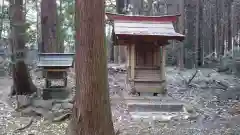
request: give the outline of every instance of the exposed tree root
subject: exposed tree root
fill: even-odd
[[[52,120],[54,121],[51,122],[60,122],[64,121],[69,118],[71,118],[69,117],[73,114],[69,112],[66,113]]]
[[[13,70],[13,76],[14,84],[12,88],[11,94],[12,96],[17,94],[18,95],[27,95],[32,94],[37,91],[37,89],[35,85],[33,83],[27,68],[26,63],[25,65],[24,61],[18,61],[14,67]]]
[[[33,121],[33,118],[31,118],[28,124],[22,127],[15,130],[14,132],[18,132],[24,130],[28,128],[32,125]]]

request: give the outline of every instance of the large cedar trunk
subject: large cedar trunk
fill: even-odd
[[[42,0],[41,5],[41,22],[42,42],[40,50],[42,52],[46,52],[50,53],[52,52],[56,52],[60,51],[57,49],[59,48],[57,45],[57,36],[56,32],[57,26],[57,7],[56,0]]]
[[[29,74],[26,64],[24,62],[24,52],[21,53],[22,50],[25,49],[24,32],[25,34],[25,16],[23,8],[23,0],[17,0],[14,4],[14,0],[10,0],[10,6],[9,10],[11,23],[11,32],[10,41],[12,48],[13,53],[15,57],[12,58],[14,62],[16,62],[13,67],[13,77],[14,85],[12,93],[12,95],[16,94],[19,95],[23,95],[30,94],[36,91],[36,87],[34,86]],[[16,55],[18,55],[21,54],[21,56],[16,59]]]
[[[104,20],[105,16],[104,9],[104,0],[76,0],[76,18],[75,22],[76,28],[76,66],[75,70],[76,74],[76,94],[71,125],[70,135],[114,135],[114,131],[113,127],[111,111],[110,106],[107,77],[107,68],[106,53],[104,45]]]

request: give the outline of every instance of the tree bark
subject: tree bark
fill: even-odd
[[[227,46],[229,52],[232,48],[232,0],[229,0],[228,3],[228,13],[227,11],[228,15],[228,48]]]
[[[63,10],[62,2],[64,1],[60,0],[59,1],[59,10],[60,10],[58,15],[57,18],[58,19],[57,24],[57,52],[62,53],[64,53],[64,33],[62,29],[63,29],[63,21],[64,17]]]
[[[195,42],[196,40],[195,47],[195,63],[196,69],[198,67],[199,57],[199,53],[200,39],[200,2],[199,1],[201,0],[197,0],[197,4],[196,7],[197,5],[196,12],[196,37]]]
[[[202,0],[197,0],[197,6],[196,10],[197,8],[196,23],[196,44],[195,49],[196,53],[195,58],[196,62],[195,66],[197,67],[202,66],[203,60],[203,52],[202,37],[202,26],[201,28],[202,20]]]
[[[152,13],[152,8],[153,0],[147,0],[147,6],[148,4],[145,14],[146,16],[150,16],[154,13]]]
[[[3,22],[5,18],[4,10],[5,6],[4,7],[5,3],[4,5],[5,1],[6,0],[2,0],[2,1],[1,5],[2,3],[1,7],[1,11],[2,17],[1,15],[0,29],[0,39],[2,39],[3,27]]]
[[[142,15],[143,13],[143,9],[142,11],[143,7],[143,0],[130,0],[130,4],[134,7],[131,9],[131,11],[133,15]]]
[[[42,43],[41,52],[47,53],[46,52],[50,53],[53,52],[58,52],[56,29],[57,25],[57,7],[56,0],[42,0],[41,5],[41,21]]]
[[[219,55],[219,47],[220,49],[219,42],[219,36],[220,32],[219,34],[219,29],[220,23],[219,25],[220,18],[219,20],[220,16],[220,12],[219,14],[220,10],[220,5],[219,7],[220,3],[219,0],[216,0],[215,4],[216,4],[215,10],[216,8],[215,19],[215,27],[214,25],[215,31],[215,47],[216,57],[220,56]]]
[[[114,60],[115,62],[116,63],[121,63],[125,62],[125,52],[124,54],[125,47],[121,46],[114,46],[115,52],[114,50],[115,57],[113,58],[117,58]],[[119,14],[124,14],[125,12],[124,13],[125,1],[123,0],[116,0],[116,6],[118,15]],[[119,60],[115,60],[117,59],[118,59]]]
[[[180,11],[181,15],[179,19],[179,23],[178,26],[179,24],[179,29],[180,33],[185,34],[184,19],[184,9],[185,11],[184,6],[184,0],[181,0],[180,5]],[[178,53],[179,53],[178,56],[179,56],[178,59],[178,65],[181,70],[184,68],[184,43],[180,43],[181,48],[180,49]],[[167,7],[165,7],[166,9],[164,10],[167,10]],[[165,5],[167,5],[166,3]],[[167,12],[166,13],[167,15]]]
[[[121,48],[120,50],[121,47],[120,46],[116,46],[112,45],[113,49],[111,49],[113,52],[114,59],[114,63],[121,63]],[[124,6],[125,2],[124,0],[123,0],[116,0],[116,10],[118,14],[124,14],[124,10],[123,12],[125,5]]]
[[[36,42],[38,46],[39,44],[39,13],[38,0],[35,0],[36,16],[36,32],[37,30],[36,37]],[[39,49],[39,46],[38,47]]]
[[[76,94],[73,112],[72,120],[70,125],[70,129],[71,135],[114,135],[114,132],[111,113],[107,80],[107,70],[106,51],[104,45],[104,33],[105,27],[104,20],[105,16],[104,9],[104,0],[76,0],[76,18],[75,22],[76,30],[76,72]]]
[[[124,0],[116,0],[116,7],[117,13],[122,14],[124,14],[124,10],[123,12],[125,5],[125,4]]]
[[[11,31],[10,42],[12,47],[13,55],[12,59],[15,64],[13,66],[13,78],[14,84],[13,88],[14,88],[11,94],[14,95],[14,94],[21,95],[31,94],[36,91],[36,87],[34,86],[29,74],[27,67],[24,61],[25,51],[24,53],[25,45],[24,35],[25,33],[25,16],[23,6],[23,0],[19,0],[13,1],[15,0],[10,0],[10,6],[9,10],[10,16]]]

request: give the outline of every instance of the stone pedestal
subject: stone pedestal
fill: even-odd
[[[3,49],[2,51],[0,47],[0,77],[6,76],[5,75],[4,64],[5,62],[4,53]]]
[[[59,99],[64,100],[68,98],[70,94],[70,93],[69,89],[53,88],[45,88],[44,90],[43,88],[42,95],[42,96],[44,100],[55,99]]]

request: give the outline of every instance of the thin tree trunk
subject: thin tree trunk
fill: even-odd
[[[221,28],[222,38],[221,36],[222,40],[221,50],[220,54],[223,56],[225,53],[225,42],[226,32],[225,34],[226,30],[226,26],[223,24],[222,23]]]
[[[215,28],[214,26],[215,30],[215,47],[216,57],[220,56],[219,55],[220,50],[219,47],[220,49],[219,42],[219,38],[220,32],[219,34],[219,29],[220,23],[219,25],[220,18],[219,20],[220,16],[220,12],[219,14],[220,10],[219,7],[220,9],[220,2],[222,1],[216,0],[215,4],[216,4],[215,10],[216,8],[215,19]]]
[[[124,54],[125,56],[124,52],[124,48],[126,47],[118,46],[114,46],[114,51],[115,49],[114,54],[116,55],[115,58],[119,60],[115,60],[114,59],[115,63],[120,63],[124,62]],[[123,10],[125,6],[124,0],[116,0],[117,13],[120,14],[124,14]],[[119,50],[116,50],[117,49]]]
[[[168,13],[168,5],[167,0],[164,0],[164,14],[167,15]],[[183,16],[182,10],[181,12],[182,14],[181,15]],[[184,5],[184,0],[182,2]],[[184,10],[184,6],[183,4],[183,8]]]
[[[147,0],[147,5],[148,3],[147,9],[145,13],[146,16],[151,16],[152,14],[152,8],[153,0]]]
[[[199,37],[200,35],[199,42],[199,59],[198,66],[203,66],[204,60],[204,42],[203,38],[204,40],[203,36],[204,37],[203,33],[204,35],[203,30],[203,1],[205,0],[199,0],[200,4],[199,7],[200,5],[199,12],[199,22],[200,20],[199,24],[200,22],[199,27]]]
[[[3,27],[3,22],[5,18],[5,16],[3,12],[4,12],[5,2],[5,0],[2,0],[2,1],[1,5],[2,3],[1,10],[2,17],[1,15],[0,29],[0,39],[2,39]],[[3,15],[4,15],[4,16],[3,17]]]
[[[109,39],[108,43],[110,44],[108,44],[109,50],[109,60],[110,62],[114,62],[114,47],[112,38],[112,34],[113,34],[110,30],[111,30],[110,25],[108,29],[109,29],[109,32],[108,31],[109,35],[108,33]]]
[[[195,51],[195,66],[198,67],[199,59],[199,54],[200,40],[200,0],[197,0],[197,6],[196,11],[197,9],[196,14],[197,12],[196,19],[196,36]]]
[[[36,16],[36,32],[37,30],[36,37],[36,44],[39,45],[39,13],[38,4],[38,0],[35,0]]]
[[[214,17],[212,12],[212,8],[210,8],[210,13],[211,11],[210,15],[211,13],[211,25],[210,23],[211,27],[211,41],[210,39],[211,50],[210,48],[211,52],[209,53],[214,52],[215,52],[215,48],[216,50],[215,45],[215,34],[214,21]]]
[[[71,135],[114,135],[114,132],[111,113],[109,97],[107,77],[107,70],[106,51],[104,45],[104,33],[105,27],[104,20],[105,16],[104,9],[104,0],[76,0],[76,18],[75,22],[76,30],[76,83],[77,89],[73,111],[73,115],[72,120],[70,125],[71,129],[69,132],[72,132]]]
[[[42,52],[43,49],[41,48],[43,48],[42,43],[42,33],[41,26],[42,28],[41,24],[40,26],[41,20],[40,21],[41,17],[40,9],[39,5],[41,1],[40,0],[36,0],[36,6],[35,4],[36,8],[37,15],[36,13],[37,17],[36,15],[37,19],[37,25],[36,23],[37,31],[37,38],[38,52]]]
[[[232,0],[229,0],[228,7],[228,45],[227,48],[229,52],[232,48]]]
[[[184,28],[185,30],[184,25],[185,27],[184,22],[184,0],[181,0],[180,5],[180,11],[181,15],[179,21],[179,27],[180,33],[184,34]],[[180,43],[181,47],[179,52],[178,63],[179,68],[182,69],[184,68],[184,43]],[[165,7],[165,14],[169,14],[167,12],[167,7]],[[165,0],[165,5],[167,5],[167,4]]]
[[[122,14],[124,14],[123,10],[125,6],[124,3],[125,5],[124,0],[116,0],[116,7],[117,13]]]

